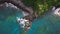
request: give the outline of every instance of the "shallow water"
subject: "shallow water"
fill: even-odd
[[[32,27],[31,25],[31,30],[27,33],[30,34],[60,34],[60,16],[58,16],[53,13],[55,11],[50,11],[48,12],[42,16],[41,15],[41,19],[40,17],[38,18],[34,21],[33,22]]]
[[[21,30],[18,23],[17,24],[16,17],[18,17],[23,18],[21,17],[23,17],[22,13],[15,9],[9,8],[10,7],[6,8],[0,8],[0,34],[21,34]],[[18,15],[19,15],[20,16],[18,16]]]
[[[16,9],[8,8],[1,8],[0,11],[0,34],[60,34],[60,17],[55,15],[52,13],[48,13],[44,14],[44,17],[43,15],[40,19],[40,17],[33,21],[31,28],[28,32],[24,32],[20,27],[16,20],[16,17],[18,17],[22,18],[23,16],[23,14],[17,10]]]

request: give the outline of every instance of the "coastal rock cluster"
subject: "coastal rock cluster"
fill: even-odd
[[[14,9],[21,10],[22,9],[22,13],[23,13],[24,17],[23,17],[23,22],[25,18],[25,20],[28,20],[29,21],[29,23],[26,22],[26,23],[24,23],[25,24],[25,30],[27,30],[30,29],[30,26],[31,26],[33,20],[36,18],[35,14],[33,14],[33,9],[32,8],[29,8],[22,3],[21,1],[13,0],[12,1],[7,1],[7,0],[1,2],[0,6],[2,8],[2,7],[5,7],[6,8],[6,7],[11,7],[11,8],[14,8]],[[19,23],[21,23],[21,21]],[[16,2],[18,2],[16,3]],[[6,1],[6,2],[5,2]],[[19,7],[19,8],[18,7]],[[24,12],[24,13],[23,12]],[[25,12],[26,12],[26,13]],[[25,14],[24,13],[25,13]]]

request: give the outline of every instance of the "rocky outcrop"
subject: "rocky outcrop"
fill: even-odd
[[[36,20],[36,16],[33,14],[32,16],[31,14],[24,17],[24,19],[26,19],[32,22],[35,18]]]
[[[0,0],[0,4],[6,3],[4,2],[6,2],[10,4],[12,4],[16,6],[18,6],[16,7],[23,10],[23,11],[28,13],[29,15],[24,16],[24,18],[29,19],[27,20],[33,21],[33,18],[34,20],[36,16],[34,16],[36,15],[32,13],[34,13],[32,8],[30,6],[30,8],[24,5],[23,2],[22,2],[19,0]],[[3,5],[0,5],[1,6]]]
[[[25,31],[28,31],[29,30],[33,20],[37,17],[36,16],[33,12],[33,9],[26,6],[20,1],[18,0],[1,0],[0,2],[0,6],[5,7],[3,6],[8,7],[9,6],[13,8],[20,9],[21,10],[22,8],[23,12],[22,12],[24,16],[23,19],[29,20],[29,23],[25,23],[25,29],[24,27]]]
[[[19,0],[0,0],[0,4],[7,2],[7,3],[11,3],[18,7],[19,8],[31,14],[33,13],[33,9],[30,8],[24,5],[23,2],[22,2]]]

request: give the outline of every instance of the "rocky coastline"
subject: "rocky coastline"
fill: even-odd
[[[33,20],[34,21],[34,19],[36,19],[36,16],[35,13],[33,12],[33,9],[31,9],[22,4],[20,7],[18,8],[19,7],[11,3],[7,3],[7,2],[0,4],[0,6],[2,9],[3,7],[6,8],[6,7],[9,7],[9,6],[16,9],[19,10],[21,9],[21,7],[25,9],[22,9],[23,12],[22,12],[24,16],[23,19],[29,20],[29,23],[25,23],[25,28],[24,29],[25,31],[28,31],[29,30]],[[22,5],[25,7],[22,7]],[[27,10],[27,11],[24,11]],[[24,12],[24,13],[23,12]],[[26,12],[26,13],[25,13]]]

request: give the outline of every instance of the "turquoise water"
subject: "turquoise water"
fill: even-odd
[[[45,18],[35,20],[32,25],[31,29],[29,33],[29,34],[33,33],[31,34],[38,34],[36,33],[41,34],[60,34],[60,17],[56,17],[58,18],[48,15],[50,16],[43,17]]]
[[[21,34],[22,31],[21,30],[18,23],[17,24],[16,17],[18,17],[23,18],[21,17],[23,17],[22,13],[15,9],[11,8],[7,7],[9,8],[0,8],[0,34]],[[20,16],[18,16],[18,15],[19,15]]]
[[[52,11],[50,11],[50,12],[45,14],[41,17],[37,18],[34,22],[33,20],[33,23],[31,27],[31,30],[27,33],[30,34],[60,34],[60,16],[54,15]]]
[[[55,15],[52,13],[48,13],[44,14],[44,16],[39,17],[35,20],[33,22],[31,28],[28,32],[24,32],[20,27],[16,20],[16,17],[18,17],[22,18],[23,17],[22,13],[15,9],[9,8],[0,8],[0,34],[60,34],[60,17]]]

